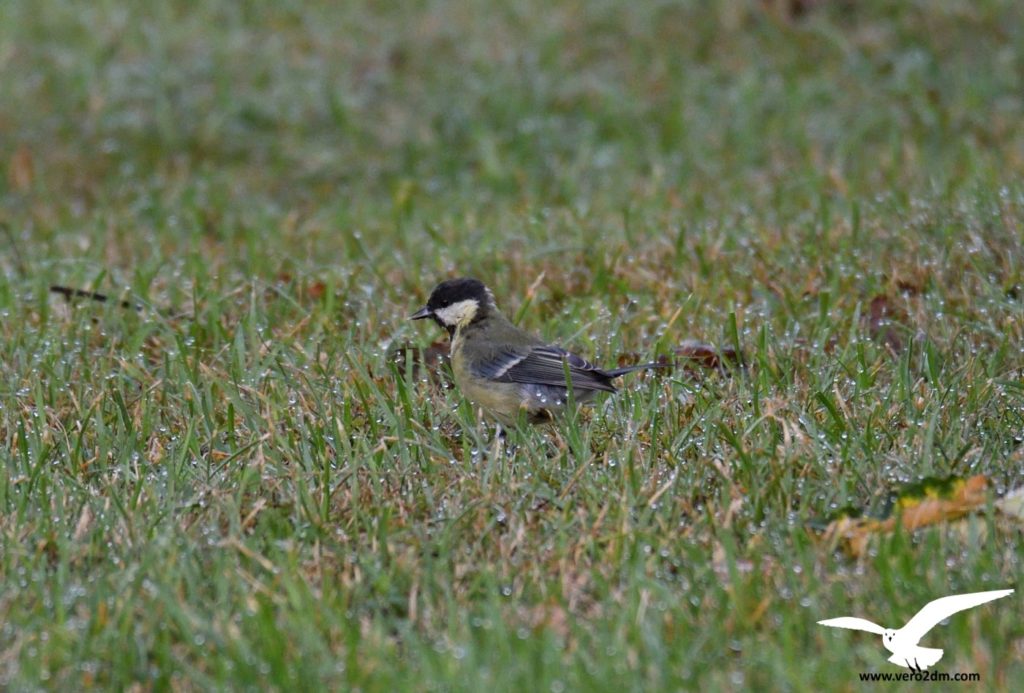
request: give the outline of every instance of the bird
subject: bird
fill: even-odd
[[[923,671],[937,663],[943,655],[943,650],[917,646],[921,639],[939,623],[957,613],[1013,594],[1013,589],[999,590],[953,595],[931,601],[921,609],[900,629],[885,628],[865,619],[854,617],[842,617],[819,621],[818,625],[865,631],[882,636],[883,646],[893,655],[887,660],[894,664],[906,667],[914,671]]]
[[[498,310],[493,292],[480,280],[468,276],[442,281],[433,289],[425,306],[410,316],[411,320],[431,319],[449,334],[451,364],[455,382],[463,395],[501,425],[512,427],[522,415],[529,424],[549,423],[567,408],[570,400],[568,382],[572,385],[572,399],[577,403],[586,402],[599,392],[617,392],[612,380],[631,372],[660,367],[658,362],[608,370],[599,368],[583,358],[517,327]]]

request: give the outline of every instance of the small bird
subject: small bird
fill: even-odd
[[[463,394],[503,425],[510,426],[523,414],[527,422],[537,424],[548,422],[565,409],[569,399],[567,382],[571,382],[575,402],[587,401],[600,391],[617,392],[612,380],[633,371],[661,367],[657,362],[609,370],[600,369],[578,356],[550,344],[512,324],[497,308],[493,294],[481,281],[471,278],[458,278],[442,282],[434,288],[425,307],[410,316],[412,320],[430,318],[449,333],[451,341],[450,355],[455,381]]]
[[[918,647],[919,641],[938,624],[954,614],[1012,594],[1014,589],[1000,590],[953,595],[931,601],[922,608],[906,625],[899,629],[885,628],[865,619],[854,617],[842,617],[819,621],[820,625],[839,628],[854,629],[882,635],[884,647],[893,654],[888,661],[921,672],[938,662],[944,654],[942,649]]]

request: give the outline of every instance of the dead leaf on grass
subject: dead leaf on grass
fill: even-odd
[[[925,527],[952,522],[984,507],[988,496],[989,480],[983,475],[977,475],[969,478],[951,477],[944,479],[927,479],[901,489],[890,508],[896,511],[883,518],[857,517],[855,511],[847,510],[827,524],[820,536],[828,546],[840,546],[854,558],[864,555],[873,536],[892,532],[898,527],[911,532]]]
[[[31,188],[35,175],[33,157],[31,151],[27,145],[23,144],[16,149],[9,162],[8,173],[8,180],[11,188],[19,192],[25,192]]]
[[[449,360],[449,343],[444,341],[436,341],[424,348],[409,344],[402,345],[391,350],[388,355],[388,361],[395,364],[400,374],[404,377],[421,378],[424,372],[433,384],[449,382],[448,368]],[[407,372],[411,367],[411,373]]]
[[[895,306],[888,296],[880,294],[874,297],[869,305],[867,314],[863,316],[862,320],[871,338],[879,342],[895,355],[903,350],[903,340],[899,335],[900,327],[905,327],[907,319],[906,312]]]
[[[708,369],[722,370],[727,366],[741,366],[744,361],[741,355],[732,347],[724,347],[718,350],[712,345],[694,340],[684,340],[674,351],[680,358]]]
[[[731,347],[718,348],[708,343],[701,342],[697,340],[688,339],[683,341],[673,349],[674,358],[664,356],[659,358],[659,362],[673,368],[680,368],[693,377],[700,377],[710,370],[724,375],[731,368],[742,368],[745,362],[742,355]]]
[[[308,285],[306,291],[309,298],[315,301],[320,300],[325,295],[327,287],[325,283],[321,281],[315,281]]]
[[[761,0],[762,6],[767,10],[787,19],[799,19],[809,12],[824,4],[826,0]]]
[[[730,367],[742,367],[744,363],[742,356],[730,347],[719,349],[710,344],[694,340],[685,340],[672,350],[672,355],[660,355],[656,362],[666,370],[682,369],[687,375],[696,378],[703,377],[709,370],[725,375]],[[635,352],[624,352],[618,356],[617,367],[627,367],[640,363],[641,355]]]

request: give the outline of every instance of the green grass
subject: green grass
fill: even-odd
[[[858,561],[819,543],[806,526],[841,506],[880,507],[895,487],[928,476],[988,474],[998,493],[1021,485],[1024,468],[1024,6],[1012,0],[824,3],[795,20],[761,3],[459,2],[161,3],[10,0],[0,12],[0,420],[0,688],[194,688],[522,690],[789,689],[856,688],[858,671],[894,671],[876,637],[815,626],[818,619],[852,614],[896,625],[937,596],[1020,584],[1022,535],[987,511],[962,527],[883,537]],[[483,277],[519,323],[602,363],[667,354],[687,338],[742,348],[749,368],[730,374],[631,376],[621,394],[557,428],[520,434],[515,455],[494,455],[488,430],[456,393],[399,373],[386,356],[393,348],[440,338],[434,327],[406,321],[436,281],[459,273]],[[1018,689],[1024,679],[1019,595],[954,618],[926,643],[947,650],[939,670],[980,672],[984,687]],[[51,296],[51,283],[102,291],[143,305],[141,312]],[[882,295],[893,326],[872,324],[871,301]]]

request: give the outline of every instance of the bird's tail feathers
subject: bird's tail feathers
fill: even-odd
[[[652,362],[651,363],[629,366],[605,371],[606,375],[612,378],[616,378],[636,371],[662,368],[670,365],[669,363]]]

